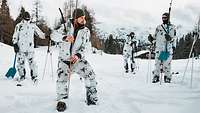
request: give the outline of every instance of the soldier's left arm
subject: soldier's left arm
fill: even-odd
[[[171,44],[172,42],[172,47],[175,47],[176,34],[176,28],[173,24],[170,35],[172,37]]]
[[[86,49],[88,42],[89,44],[90,33],[89,29],[84,29],[83,33],[81,34],[83,35],[77,38],[81,38],[80,43],[80,44],[79,48],[77,48],[75,53],[80,59],[84,56]]]
[[[38,26],[34,25],[33,24],[34,28],[33,26],[34,30],[34,33],[40,37],[38,38],[45,39],[45,34],[40,30]]]

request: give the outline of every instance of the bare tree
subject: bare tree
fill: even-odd
[[[43,17],[41,16],[42,6],[40,0],[35,0],[33,4],[32,17],[32,21],[36,23],[37,26],[39,22]]]

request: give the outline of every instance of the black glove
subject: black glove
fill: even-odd
[[[175,52],[175,47],[173,45],[172,49],[173,51],[173,55]]]
[[[131,42],[130,46],[134,46],[133,45],[135,46],[136,45],[136,41],[132,42]]]
[[[171,41],[172,37],[168,34],[165,34],[165,38],[167,41]]]
[[[66,41],[67,35],[63,36],[62,40],[65,41]]]
[[[193,31],[193,37],[197,35],[198,33],[195,31]]]
[[[15,44],[13,45],[15,53],[18,53],[19,52],[19,48],[18,44]]]
[[[138,49],[136,46],[135,49],[136,53]]]
[[[154,40],[152,35],[150,34],[149,33],[148,40],[148,41],[152,43],[153,39]]]

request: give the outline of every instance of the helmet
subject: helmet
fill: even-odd
[[[163,24],[168,24],[169,22],[169,13],[164,13],[162,16]]]
[[[28,12],[24,12],[23,19],[29,21],[30,19],[30,14]]]
[[[134,37],[135,35],[135,33],[133,32],[129,32],[131,33],[126,36]]]

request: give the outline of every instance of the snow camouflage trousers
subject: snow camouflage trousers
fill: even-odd
[[[162,61],[162,63],[160,59],[159,61],[159,52],[156,52],[155,65],[155,70],[153,72],[154,76],[159,76],[161,72],[161,68],[162,70],[163,68],[164,76],[168,76],[166,77],[171,78],[172,74],[171,76],[171,65],[172,57],[171,53],[169,57],[166,61]]]
[[[25,78],[26,73],[25,66],[25,61],[27,58],[28,62],[30,68],[30,72],[31,78],[33,80],[37,79],[37,74],[38,76],[37,71],[37,66],[34,60],[34,52],[18,52],[17,55],[18,53],[17,62],[17,69],[20,77],[20,81],[24,80]]]
[[[76,63],[72,65],[71,70],[72,70],[72,74],[75,73],[79,74],[84,80],[85,81],[86,95],[87,101],[91,101],[95,103],[98,101],[97,95],[97,91],[96,87],[97,83],[95,78],[95,74],[92,68],[89,63],[84,59],[82,59],[76,62]],[[69,69],[69,65],[67,61],[60,58],[59,57],[58,66],[58,71],[57,69],[58,77],[56,83],[57,100],[59,101],[60,100],[67,99],[68,97],[68,85]]]
[[[134,59],[134,56],[132,59],[132,55],[131,55],[127,53],[123,55],[124,62],[124,66],[125,70],[128,70],[129,68],[129,64],[130,64],[131,68],[131,72],[132,70],[133,72],[136,67]],[[130,62],[130,63],[129,63],[129,62]]]

